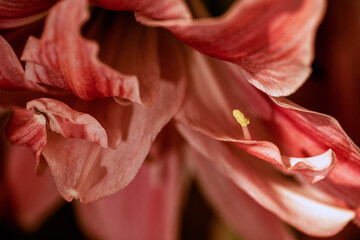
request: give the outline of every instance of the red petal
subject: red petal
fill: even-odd
[[[190,19],[191,15],[187,7],[185,2],[182,0],[159,0],[155,2],[150,0],[128,0],[124,1],[102,0],[90,0],[91,3],[104,8],[119,11],[134,11],[139,12],[147,16],[151,17],[155,19]]]
[[[189,60],[191,83],[182,111],[177,115],[177,120],[189,127],[216,139],[233,142],[246,151],[278,166],[288,173],[295,174],[300,174],[310,182],[316,182],[324,178],[333,168],[336,162],[335,154],[330,149],[335,150],[332,145],[323,145],[321,140],[315,138],[309,133],[318,131],[317,135],[321,135],[315,125],[319,125],[311,120],[305,122],[295,121],[297,117],[292,111],[284,113],[284,109],[276,105],[265,95],[245,82],[242,74],[232,66],[224,62],[208,60],[198,54],[194,54]],[[233,109],[240,109],[251,122],[247,127],[250,139],[246,138],[243,128],[238,124],[232,115]],[[322,117],[318,114],[311,113],[315,116]],[[327,134],[324,128],[323,135]],[[335,124],[333,128],[339,128]]]
[[[277,0],[257,0],[255,1],[239,1],[234,4],[227,14],[217,19],[181,20],[173,20],[157,21],[138,14],[137,19],[142,23],[153,26],[163,26],[170,30],[182,41],[197,50],[210,56],[233,62],[240,66],[247,80],[256,87],[270,95],[275,96],[288,95],[294,92],[306,79],[309,75],[311,70],[310,66],[313,59],[313,50],[315,33],[325,9],[325,0],[291,0],[287,1]]]
[[[107,136],[106,132],[96,119],[91,116],[87,114],[75,111],[65,104],[59,101],[47,98],[39,98],[41,99],[36,99],[27,103],[27,109],[34,109],[39,112],[45,115],[48,122],[48,125],[51,131],[58,133],[67,138],[79,138],[88,140],[88,141],[96,143],[103,147],[107,147]]]
[[[46,22],[45,29],[41,39],[30,38],[27,43],[21,60],[27,61],[26,70],[26,77],[34,81],[64,89],[70,91],[80,98],[87,100],[114,96],[126,98],[132,101],[142,103],[146,105],[149,103],[143,101],[139,87],[139,83],[136,76],[125,75],[121,74],[108,66],[100,62],[97,56],[99,49],[98,45],[91,41],[85,40],[80,34],[81,25],[89,18],[87,0],[82,0],[74,1],[68,0],[60,2],[52,8]],[[66,31],[66,35],[62,34]]]
[[[160,142],[155,143],[156,147],[163,148],[154,155],[150,155],[150,162],[143,165],[133,181],[124,189],[110,197],[88,205],[81,204],[76,201],[76,212],[83,228],[90,238],[119,239],[176,239],[178,235],[178,231],[180,216],[180,209],[182,201],[182,196],[184,188],[184,167],[179,158],[181,156],[176,149],[177,145],[173,141],[171,136],[163,134]]]
[[[25,88],[36,90],[42,89],[33,82],[24,79],[24,71],[16,55],[11,47],[4,38],[0,35],[0,56],[2,56],[0,60],[0,89],[9,90],[14,90],[27,89]]]
[[[231,181],[217,171],[212,164],[211,164],[199,154],[191,153],[191,159],[195,162],[197,177],[209,200],[218,212],[219,216],[223,218],[226,222],[237,234],[245,239],[253,240],[264,239],[294,239],[294,238],[285,224],[280,221],[276,216],[262,207]]]
[[[26,107],[30,110],[14,108],[14,112],[7,126],[7,135],[10,142],[15,145],[25,145],[32,149],[35,153],[37,162],[39,163],[41,153],[47,142],[46,124],[48,120],[48,125],[51,131],[58,133],[67,138],[81,138],[98,144],[103,147],[107,147],[107,136],[105,131],[99,123],[91,116],[87,114],[78,112],[73,110],[63,103],[56,100],[45,98],[41,98],[28,102]]]
[[[342,230],[347,223],[355,218],[355,212],[349,209],[340,201],[305,185],[300,185],[285,178],[278,175],[272,168],[250,155],[246,155],[231,144],[212,139],[189,129],[179,124],[178,128],[189,143],[210,161],[204,164],[214,164],[221,174],[229,178],[241,189],[250,195],[258,203],[304,233],[316,236],[331,236]]]
[[[82,112],[88,112],[97,119],[106,130],[109,140],[109,145],[115,149],[105,149],[87,141],[76,139],[66,139],[57,134],[49,133],[48,138],[48,143],[43,152],[54,177],[58,188],[61,194],[66,200],[71,201],[74,197],[78,198],[83,202],[91,202],[110,195],[123,188],[133,179],[147,154],[154,139],[160,131],[173,117],[182,103],[185,89],[183,76],[185,72],[181,66],[182,62],[178,51],[172,51],[169,55],[169,50],[174,49],[169,38],[165,45],[167,50],[161,54],[162,78],[160,85],[159,99],[152,108],[146,109],[140,105],[132,103],[120,105],[110,99],[105,99],[89,102],[82,102],[78,109],[88,109]]]
[[[101,50],[99,54],[100,59],[121,73],[129,75],[135,75],[139,83],[141,101],[148,107],[152,106],[155,102],[158,96],[159,89],[160,71],[159,66],[158,51],[161,46],[157,42],[159,35],[157,29],[145,27],[135,21],[133,14],[126,12],[119,12],[103,11],[98,10],[93,12],[92,16],[88,23],[83,29],[84,35],[88,38],[95,40],[99,43]]]
[[[335,119],[331,117],[304,109],[297,106],[288,100],[279,98],[272,99],[277,103],[280,110],[285,117],[290,119],[293,124],[297,126],[299,132],[307,134],[318,146],[326,148],[331,148],[336,154],[338,161],[333,170],[323,182],[318,183],[318,185],[340,198],[345,200],[354,208],[359,207],[360,203],[360,150],[351,140],[346,134]],[[297,138],[288,139],[295,142]]]
[[[21,109],[19,108],[14,108],[13,114],[7,125],[6,130],[7,136],[10,142],[15,145],[24,145],[32,149],[35,154],[36,160],[38,164],[40,160],[41,153],[47,142],[46,135],[46,120],[44,116],[40,114],[36,113],[32,110]]]
[[[53,180],[51,174],[45,174],[41,176],[36,176],[34,170],[35,166],[35,162],[30,149],[23,146],[8,146],[7,149],[5,171],[5,182],[9,195],[11,205],[15,219],[24,229],[29,231],[36,230],[59,206],[62,203],[61,198],[57,191]]]
[[[27,24],[36,20],[44,16],[45,16],[45,11],[53,5],[57,0],[35,0],[31,1],[25,0],[15,0],[17,1],[9,0],[2,0],[0,3],[0,28],[11,28],[16,27]]]

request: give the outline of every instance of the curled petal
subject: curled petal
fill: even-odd
[[[184,186],[184,167],[179,154],[177,146],[174,140],[171,136],[162,134],[160,141],[155,141],[154,146],[163,149],[154,154],[150,154],[149,161],[143,164],[135,178],[127,187],[114,195],[91,204],[87,205],[76,202],[76,214],[82,226],[86,233],[93,238],[116,239],[165,239],[176,239],[178,235],[178,231],[181,203]],[[167,148],[164,148],[165,141],[166,141]]]
[[[187,141],[209,161],[199,159],[199,165],[207,170],[207,164],[213,164],[218,171],[233,182],[236,186],[244,191],[259,204],[299,230],[307,234],[315,236],[330,236],[335,234],[343,229],[347,223],[355,218],[355,212],[347,207],[342,201],[325,194],[305,185],[300,185],[285,178],[280,176],[271,168],[258,159],[244,153],[233,145],[228,143],[212,139],[198,132],[192,131],[178,123],[178,128]]]
[[[41,154],[47,142],[47,125],[51,131],[58,133],[67,138],[81,138],[98,144],[104,147],[107,147],[107,136],[105,131],[99,123],[94,118],[87,114],[78,112],[70,108],[65,104],[56,100],[44,98],[40,98],[31,101],[27,103],[28,110],[14,107],[12,116],[7,125],[6,132],[10,142],[15,145],[24,145],[32,149],[35,154],[37,163],[39,164]]]
[[[291,94],[304,82],[311,72],[311,63],[313,59],[313,50],[315,33],[325,9],[325,0],[292,0],[288,1],[276,0],[249,0],[247,1],[237,1],[225,15],[215,19],[183,20],[156,20],[137,14],[138,21],[151,26],[162,26],[173,32],[180,40],[204,54],[235,63],[240,67],[249,82],[259,89],[272,96],[281,96]]]
[[[35,154],[38,164],[40,160],[41,153],[47,142],[46,133],[46,120],[44,116],[40,114],[34,112],[34,110],[29,110],[17,108],[13,108],[13,114],[8,123],[6,129],[6,133],[9,140],[13,145],[24,145],[32,149]]]
[[[35,83],[24,79],[24,71],[16,55],[11,47],[4,38],[0,35],[0,55],[2,56],[0,60],[0,89],[9,90],[16,90],[27,89],[40,90],[41,88]]]
[[[87,114],[75,111],[65,104],[59,101],[47,98],[39,98],[41,99],[36,99],[27,103],[27,109],[34,109],[39,112],[45,115],[48,122],[49,127],[51,131],[58,133],[67,138],[81,138],[98,144],[103,147],[107,147],[107,136],[106,132],[96,119],[91,116]]]
[[[174,47],[179,45],[172,44],[171,38],[165,42],[166,50],[160,54],[161,64],[164,68],[161,72],[161,76],[159,98],[152,108],[144,108],[140,105],[134,103],[120,104],[110,99],[103,99],[90,102],[83,102],[76,107],[83,112],[88,112],[98,120],[107,132],[110,148],[105,149],[93,143],[79,139],[67,139],[58,134],[50,132],[48,136],[48,143],[43,152],[44,156],[53,175],[60,194],[68,201],[78,197],[82,203],[92,202],[113,194],[126,186],[132,181],[143,162],[156,136],[161,130],[174,116],[178,111],[182,103],[185,91],[185,80],[184,75],[185,71],[182,65],[181,51],[175,51]],[[170,55],[169,50],[174,50]]]
[[[286,99],[280,98],[272,98],[286,119],[290,118],[292,123],[296,125],[303,132],[309,135],[317,145],[331,148],[336,154],[338,161],[336,165],[326,179],[318,183],[318,186],[327,191],[348,202],[351,206],[355,208],[359,207],[360,203],[360,150],[345,133],[338,122],[332,117],[307,110],[300,107]],[[295,137],[287,139],[290,141],[297,141]],[[282,117],[277,120],[282,123],[285,118]]]
[[[195,53],[191,53],[189,70],[191,80],[188,95],[181,110],[175,119],[190,128],[201,132],[215,139],[232,142],[247,152],[282,168],[286,173],[300,175],[312,183],[319,181],[325,178],[333,168],[337,158],[329,149],[336,150],[334,145],[323,145],[321,139],[313,137],[312,133],[326,138],[327,130],[320,131],[319,124],[309,119],[305,122],[295,120],[300,116],[277,105],[268,97],[244,81],[243,76],[239,70],[225,62],[211,60]],[[234,118],[232,114],[233,109],[240,109],[250,121],[249,125],[245,127],[241,126]],[[321,114],[311,113],[320,118]],[[333,125],[334,129],[339,128],[339,125]]]
[[[29,38],[24,50],[22,60],[27,61],[25,72],[26,77],[34,81],[64,89],[69,91],[81,98],[87,100],[112,96],[126,98],[132,101],[145,104],[141,98],[138,80],[136,76],[126,75],[121,74],[108,66],[100,62],[97,56],[99,49],[98,45],[94,42],[86,40],[80,36],[80,27],[89,17],[87,2],[86,0],[81,0],[75,1],[67,0],[57,3],[51,10],[46,22],[44,31],[41,39]]]
[[[90,19],[83,29],[84,34],[86,37],[97,41],[101,47],[99,57],[102,61],[123,74],[131,75],[135,75],[139,83],[140,97],[142,102],[146,107],[150,107],[154,104],[158,97],[159,91],[160,76],[159,57],[158,55],[159,47],[157,42],[159,33],[158,29],[145,27],[135,21],[133,14],[125,12],[115,12],[95,9],[92,14]],[[115,99],[120,99],[116,97]]]
[[[200,155],[192,151],[189,155],[195,164],[196,168],[196,176],[211,204],[214,206],[218,213],[237,234],[245,239],[253,240],[262,239],[285,239],[295,239],[290,232],[286,225],[280,221],[277,217],[257,203],[245,192],[240,189],[230,180],[217,171],[216,168]]]
[[[307,158],[285,157],[282,158],[283,161],[287,170],[290,171],[302,172],[302,176],[306,178],[308,182],[313,183],[317,182],[325,178],[335,166],[336,162],[336,157],[334,152],[330,149],[324,153],[320,155]]]
[[[45,16],[45,11],[51,7],[57,0],[37,0],[33,1],[21,0],[14,1],[8,0],[2,0],[0,3],[0,28],[12,28],[27,24],[32,22],[44,16]]]
[[[186,5],[186,3],[182,0],[159,0],[155,2],[150,0],[127,0],[123,1],[103,0],[89,0],[92,4],[108,9],[119,11],[134,11],[139,12],[147,16],[151,17],[155,19],[189,19],[191,16],[190,12]]]

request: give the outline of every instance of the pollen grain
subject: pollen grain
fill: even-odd
[[[233,111],[233,115],[237,121],[242,127],[246,127],[249,123],[250,125],[250,120],[246,118],[242,112],[240,110],[234,109]]]

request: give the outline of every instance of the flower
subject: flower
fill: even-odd
[[[5,128],[7,139],[13,146],[6,142],[4,191],[8,191],[18,221],[29,228],[33,228],[50,213],[48,209],[61,203],[58,193],[67,201],[78,199],[75,203],[78,220],[90,237],[110,239],[176,239],[181,206],[190,168],[222,219],[238,234],[248,239],[294,239],[284,222],[307,234],[315,236],[331,236],[342,230],[347,223],[355,219],[359,201],[359,150],[333,118],[301,108],[283,97],[296,91],[310,74],[315,33],[324,13],[325,1],[319,0],[286,1],[276,0],[237,1],[222,17],[193,19],[186,4],[180,0],[144,1],[90,1],[96,6],[117,11],[135,11],[136,23],[129,13],[104,12],[94,7],[88,24],[81,28],[89,17],[88,0],[65,0],[57,3],[38,1],[40,8],[27,8],[20,0],[14,8],[4,2],[2,26],[7,28],[21,25],[37,19],[51,4],[40,39],[30,36],[21,54],[21,60],[25,62],[25,72],[11,46],[14,42],[0,38],[1,63],[0,80],[1,91],[0,102],[2,108],[13,110]],[[43,177],[35,177],[29,172],[36,163],[36,170]],[[164,29],[154,28],[159,26],[171,31],[183,44]],[[9,113],[3,110],[4,120]]]

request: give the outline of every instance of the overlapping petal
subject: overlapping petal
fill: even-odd
[[[231,227],[237,234],[245,239],[251,240],[264,239],[295,239],[285,224],[277,217],[262,207],[232,182],[216,170],[213,165],[206,160],[203,156],[193,151],[189,155],[193,163],[196,167],[196,176],[201,185],[201,187],[204,191],[207,198],[217,211],[218,215],[226,221],[227,226]]]
[[[76,212],[82,227],[88,235],[93,238],[116,239],[176,239],[178,235],[179,219],[183,196],[185,175],[184,163],[180,153],[181,149],[177,147],[182,143],[177,141],[177,135],[166,130],[158,138],[154,143],[148,157],[148,161],[143,164],[135,178],[126,188],[112,196],[94,203],[87,205],[76,202]]]
[[[342,230],[347,223],[355,218],[355,212],[347,207],[344,203],[335,198],[315,190],[305,185],[300,185],[295,182],[290,181],[276,173],[271,167],[266,165],[258,159],[246,154],[242,151],[232,144],[212,139],[196,131],[191,130],[183,125],[178,124],[178,128],[189,144],[202,154],[209,161],[199,160],[199,164],[206,169],[206,164],[213,164],[218,171],[233,182],[236,186],[244,191],[257,202],[268,210],[272,212],[288,223],[306,234],[317,236],[331,236]]]
[[[21,0],[14,1],[8,0],[2,0],[0,3],[0,28],[12,28],[20,26],[34,21],[44,16],[45,16],[46,10],[52,6],[57,0],[37,0],[33,1]]]
[[[74,197],[79,198],[84,202],[91,202],[112,194],[124,187],[133,179],[147,154],[149,150],[153,140],[163,127],[177,111],[182,99],[183,91],[183,86],[169,82],[162,82],[159,98],[159,102],[150,109],[145,109],[139,105],[118,106],[116,102],[110,100],[101,107],[108,110],[108,114],[111,118],[110,124],[117,128],[115,129],[121,133],[120,138],[116,139],[118,148],[114,149],[104,149],[94,144],[87,141],[76,139],[66,139],[57,134],[49,133],[48,138],[48,143],[43,153],[53,174],[59,190],[62,196],[69,201]],[[76,148],[76,153],[72,150]]]
[[[12,116],[7,124],[6,129],[7,136],[12,145],[24,145],[30,148],[34,152],[37,163],[39,163],[40,159],[41,153],[47,142],[46,133],[46,118],[42,115],[37,113],[32,109],[30,110],[18,108],[14,108]]]
[[[45,98],[33,100],[27,103],[27,109],[17,108],[13,108],[13,114],[8,123],[6,129],[7,135],[10,142],[15,145],[24,145],[32,149],[35,154],[37,162],[39,162],[42,151],[47,143],[47,127],[51,131],[58,133],[67,138],[74,138],[85,139],[88,141],[96,143],[103,147],[107,147],[107,136],[106,132],[96,119],[87,114],[75,111],[65,104],[59,101]]]
[[[51,131],[55,132],[60,134],[66,138],[74,138],[85,139],[91,142],[97,143],[101,146],[106,148],[108,146],[107,141],[107,135],[105,130],[95,118],[88,114],[82,113],[75,111],[65,104],[59,101],[48,98],[41,98],[39,99],[35,99],[27,103],[27,108],[36,110],[45,116],[48,122],[48,126]]]
[[[111,0],[91,0],[92,4],[99,6],[103,8],[120,11],[134,11],[139,12],[145,15],[155,19],[189,19],[191,16],[190,12],[186,5],[185,1],[181,0],[159,0],[155,2],[150,0],[127,0],[123,1]]]
[[[272,96],[288,95],[294,92],[306,79],[309,75],[311,70],[310,66],[313,59],[313,49],[315,33],[325,9],[325,0],[292,0],[288,1],[276,0],[248,0],[246,1],[237,1],[225,15],[217,19],[181,20],[170,20],[158,21],[138,14],[137,19],[142,23],[153,26],[163,26],[170,30],[181,40],[195,49],[210,56],[233,62],[240,66],[247,80],[259,89]]]
[[[16,55],[11,47],[4,38],[0,35],[0,55],[2,56],[0,60],[0,89],[5,90],[17,90],[26,89],[41,90],[40,86],[33,82],[25,80],[24,75],[24,71]]]
[[[133,179],[144,160],[154,139],[161,130],[173,117],[178,111],[183,99],[185,91],[185,80],[182,55],[172,37],[164,33],[169,39],[164,40],[163,49],[160,53],[161,76],[159,98],[152,108],[145,108],[138,104],[129,102],[121,105],[112,99],[103,99],[90,102],[82,102],[71,101],[73,107],[79,111],[92,114],[106,130],[108,137],[108,143],[111,148],[105,149],[91,142],[78,139],[67,139],[59,135],[50,132],[48,136],[48,143],[43,152],[61,195],[70,202],[74,197],[78,198],[83,202],[91,202],[110,195],[125,187]],[[174,55],[168,54],[170,48]],[[73,151],[74,147],[78,151]]]
[[[316,182],[326,177],[333,168],[336,162],[334,151],[339,149],[329,141],[325,145],[321,138],[328,138],[327,130],[332,129],[342,136],[342,140],[348,139],[336,122],[327,116],[311,112],[298,112],[294,110],[287,109],[275,104],[265,95],[247,83],[238,69],[224,62],[210,60],[198,54],[190,53],[192,57],[190,68],[191,87],[189,87],[189,93],[181,112],[177,115],[177,120],[190,127],[216,139],[233,142],[246,151],[278,166],[287,173],[294,174],[300,174],[310,182]],[[251,122],[245,129],[235,121],[232,115],[232,109],[240,109]],[[325,124],[324,119],[328,119],[329,126]],[[351,144],[345,148],[351,150]],[[324,128],[319,128],[322,121]],[[310,115],[314,119],[306,119]],[[317,123],[313,120],[318,119]],[[314,137],[315,133],[318,137]]]
[[[81,98],[87,100],[114,96],[124,98],[149,106],[155,101],[153,96],[149,97],[148,91],[142,91],[138,77],[134,75],[124,75],[106,65],[99,60],[97,56],[99,49],[98,45],[94,42],[85,39],[81,36],[80,31],[81,26],[89,17],[87,2],[86,0],[72,1],[67,0],[58,3],[51,10],[46,22],[44,31],[40,40],[31,37],[27,43],[21,60],[27,61],[25,72],[25,76],[33,81],[67,90]],[[143,56],[153,60],[151,67],[144,65],[142,71],[149,76],[157,75],[157,71],[156,56],[150,56],[156,52],[156,48],[144,48]],[[149,33],[146,38],[142,38],[145,46],[156,44],[156,35]],[[130,49],[120,55],[125,58],[132,53]],[[134,61],[138,61],[139,57],[130,56]]]
[[[281,98],[273,98],[273,100],[281,110],[285,117],[290,118],[293,123],[309,135],[314,140],[317,145],[331,148],[335,153],[338,160],[336,165],[329,175],[322,182],[316,183],[322,188],[327,191],[346,201],[354,208],[358,208],[360,205],[360,150],[351,140],[346,134],[335,119],[329,116],[317,113],[304,109],[285,99]],[[286,139],[290,142],[296,142],[296,138],[295,136],[291,139]]]
[[[15,219],[22,228],[29,231],[36,230],[60,205],[63,202],[55,186],[52,176],[48,173],[46,173],[41,176],[36,176],[34,171],[35,167],[35,163],[33,155],[30,149],[24,146],[7,146],[5,162],[4,166],[5,170],[4,184],[7,190],[6,198],[11,202],[11,210]]]

